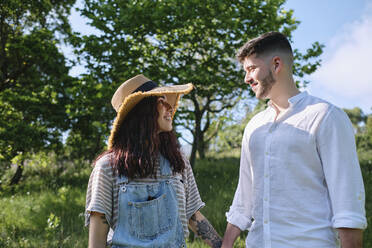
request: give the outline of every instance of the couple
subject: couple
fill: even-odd
[[[247,42],[239,51],[237,56],[245,71],[244,82],[250,85],[257,98],[270,100],[267,109],[254,116],[245,128],[242,144],[239,181],[232,205],[226,215],[228,224],[223,240],[199,210],[205,205],[201,200],[189,162],[181,152],[176,136],[172,131],[172,121],[181,94],[188,94],[192,89],[192,84],[162,87],[141,75],[129,79],[118,88],[111,101],[117,113],[109,140],[108,150],[97,158],[88,185],[86,209],[86,223],[89,227],[89,247],[105,247],[107,238],[114,247],[186,247],[185,241],[190,229],[212,247],[231,247],[242,230],[249,230],[246,242],[246,247],[270,247],[274,248],[289,247],[362,247],[362,230],[366,228],[364,187],[355,147],[353,127],[345,113],[333,105],[298,90],[295,85],[292,74],[293,56],[290,44],[283,34],[276,32],[269,32]]]

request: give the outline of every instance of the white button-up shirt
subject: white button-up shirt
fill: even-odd
[[[365,229],[367,225],[365,214],[365,192],[361,173],[356,151],[355,140],[353,128],[346,114],[338,108],[322,100],[303,92],[289,99],[289,109],[275,121],[276,113],[274,107],[269,104],[269,107],[252,118],[245,128],[242,144],[239,181],[232,205],[226,214],[228,222],[238,227],[242,230],[249,230],[246,242],[247,247],[265,247],[269,248],[292,247],[310,248],[319,247],[339,247],[338,238],[335,228],[343,227]]]

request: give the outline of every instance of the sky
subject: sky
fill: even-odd
[[[325,45],[323,53],[320,57],[322,61],[321,66],[318,70],[307,78],[310,82],[306,89],[310,94],[324,99],[342,108],[349,108],[360,107],[365,114],[372,114],[372,77],[370,73],[372,66],[368,63],[372,56],[372,0],[355,0],[351,1],[343,0],[307,0],[303,1],[295,0],[288,0],[285,5],[285,8],[289,8],[294,10],[294,16],[301,22],[298,27],[293,33],[293,41],[292,46],[303,52],[310,47],[313,42],[317,41]]]
[[[324,45],[323,53],[320,57],[322,61],[319,69],[314,73],[305,79],[311,81],[305,90],[311,94],[326,100],[342,108],[349,108],[360,107],[365,114],[372,114],[372,77],[369,72],[372,71],[372,66],[368,63],[372,56],[372,0],[296,0],[287,0],[284,6],[285,9],[293,9],[295,18],[301,22],[296,30],[292,33],[292,46],[304,53],[316,40]],[[95,32],[91,27],[85,25],[86,20],[81,17],[76,11],[73,11],[70,20],[73,29],[84,34]],[[71,74],[76,75],[80,74],[83,70],[81,66],[72,69]],[[62,47],[67,56],[72,56],[71,50],[66,47]],[[78,0],[78,6],[82,0]]]

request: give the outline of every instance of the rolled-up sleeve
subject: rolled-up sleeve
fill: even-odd
[[[340,109],[333,107],[324,118],[317,132],[317,142],[318,150],[321,160],[324,172],[325,179],[328,189],[333,211],[332,224],[334,228],[342,228],[340,227],[350,228],[365,229],[367,225],[365,210],[365,193],[362,176],[356,151],[354,131],[348,116]]]
[[[252,177],[251,168],[249,164],[248,143],[246,132],[247,128],[243,136],[241,153],[240,166],[239,180],[237,188],[234,197],[233,202],[229,210],[226,214],[227,222],[236,226],[241,230],[247,230],[251,226],[252,220],[251,212],[252,202]]]

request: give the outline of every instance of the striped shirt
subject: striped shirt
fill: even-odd
[[[97,161],[90,176],[86,198],[85,225],[88,226],[91,212],[98,212],[104,214],[108,222],[111,229],[108,238],[109,242],[111,238],[116,226],[118,218],[118,205],[119,185],[117,182],[117,177],[110,165],[110,155],[105,155]],[[205,204],[201,199],[189,161],[184,156],[185,168],[182,174],[177,178],[183,178],[179,180],[172,180],[174,188],[176,192],[178,202],[179,216],[183,226],[185,239],[189,236],[188,221],[195,212],[205,206]],[[161,178],[159,163],[157,163],[157,178]]]

